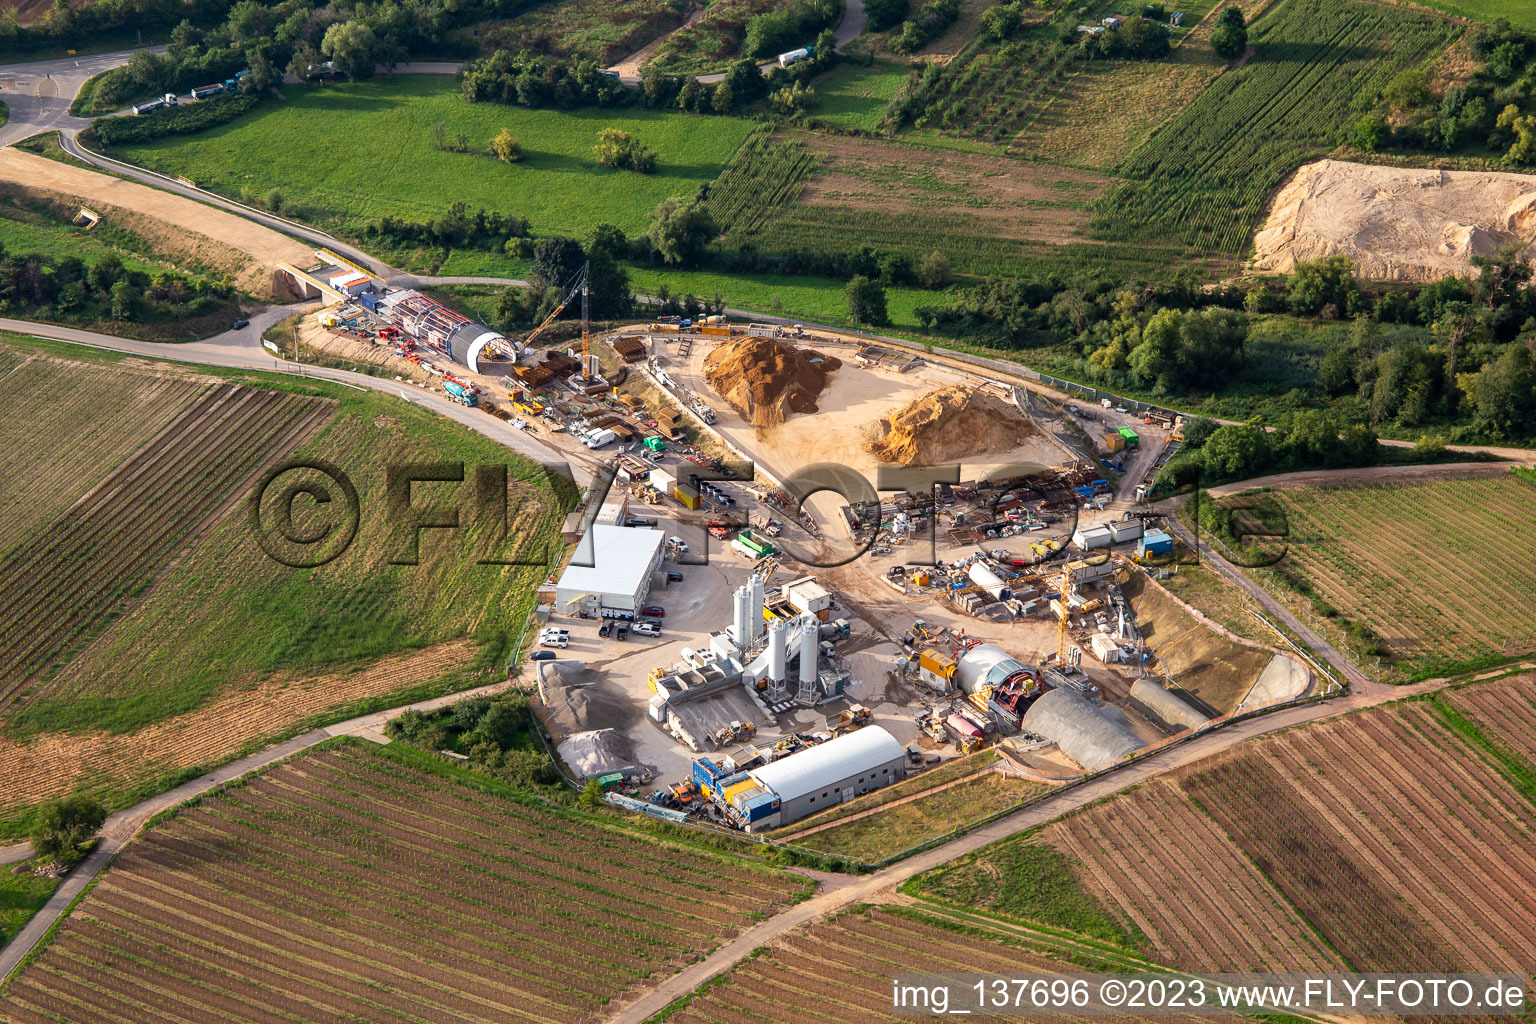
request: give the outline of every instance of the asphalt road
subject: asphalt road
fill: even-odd
[[[89,125],[89,120],[68,114],[68,107],[86,80],[106,70],[126,63],[136,50],[13,64],[0,66],[0,96],[10,109],[9,123],[0,128],[0,146],[9,145],[36,134],[53,130],[79,130]],[[150,52],[163,53],[165,46],[144,48]]]
[[[277,358],[260,344],[265,329],[293,314],[316,306],[300,304],[270,307],[252,316],[249,326],[239,331],[229,331],[201,342],[178,344],[137,341],[78,329],[0,318],[0,329],[151,358],[231,368],[285,373],[333,381],[394,395],[443,415],[558,473],[571,476],[579,487],[585,488],[592,477],[586,466],[568,461],[565,454],[546,447],[533,436],[479,410],[464,407],[432,392],[396,381],[333,368],[311,366]]]

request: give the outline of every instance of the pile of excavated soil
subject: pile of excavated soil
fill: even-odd
[[[1489,172],[1412,169],[1323,160],[1300,168],[1275,196],[1266,222],[1255,238],[1253,269],[1288,274],[1297,263],[1341,253],[1351,257],[1359,277],[1375,280],[1428,282],[1449,275],[1469,275],[1472,256],[1489,256],[1508,246],[1536,244],[1536,175]]]
[[[881,461],[906,466],[943,464],[1010,450],[1038,431],[1026,416],[1014,406],[993,395],[967,385],[953,384],[920,396],[876,424],[874,438],[865,447]]]
[[[841,367],[840,359],[771,338],[748,336],[719,346],[709,353],[704,364],[704,374],[710,386],[755,427],[770,427],[783,422],[789,413],[816,413],[818,397],[825,388],[827,375]]]

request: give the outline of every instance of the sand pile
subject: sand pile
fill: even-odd
[[[875,436],[865,447],[881,461],[906,466],[943,464],[1012,449],[1037,431],[1029,420],[1018,408],[989,393],[959,383],[922,395],[876,424]]]
[[[1410,169],[1324,160],[1300,168],[1277,192],[1264,226],[1255,237],[1253,268],[1261,271],[1287,273],[1298,263],[1342,252],[1351,258],[1360,277],[1375,280],[1431,282],[1447,275],[1469,275],[1472,256],[1491,255],[1510,244],[1536,244],[1536,175],[1488,172]]]
[[[749,336],[718,346],[705,358],[704,373],[709,385],[747,420],[756,427],[768,427],[784,422],[789,412],[812,413],[817,411],[817,398],[825,388],[827,375],[840,367],[840,359],[771,338]]]
[[[537,672],[540,696],[546,707],[545,723],[558,740],[588,731],[610,729],[622,729],[628,725],[633,715],[621,692],[607,682],[605,673],[589,669],[577,661],[539,662]]]

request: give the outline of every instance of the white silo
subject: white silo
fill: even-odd
[[[770,656],[769,665],[769,678],[776,683],[786,682],[787,670],[787,635],[785,624],[778,620],[768,625],[768,644]]]
[[[800,642],[799,669],[799,681],[803,687],[816,685],[818,677],[817,667],[819,633],[816,620],[812,619],[809,623],[802,622],[802,630]]]
[[[754,573],[751,577],[749,583],[751,600],[750,605],[749,642],[754,642],[761,637],[764,624],[764,605],[765,601],[764,582],[761,576]]]
[[[750,644],[750,605],[751,601],[750,590],[745,586],[741,586],[734,593],[734,616],[731,630],[732,638],[738,647],[744,648]]]

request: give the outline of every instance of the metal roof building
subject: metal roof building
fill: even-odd
[[[965,693],[973,694],[986,687],[999,685],[1022,672],[1028,671],[1027,667],[997,645],[986,643],[970,648],[959,658],[956,682]]]
[[[623,527],[594,522],[578,546],[572,562],[562,574],[556,588],[556,599],[560,610],[573,612],[585,609],[595,612],[603,608],[634,611],[644,606],[655,573],[661,562],[665,533],[656,529]],[[575,564],[582,561],[591,561],[590,565]]]
[[[1036,700],[1022,719],[1021,729],[1056,743],[1065,754],[1085,769],[1090,771],[1116,761],[1146,745],[1124,724],[1111,718],[1078,693],[1065,689],[1053,689]]]
[[[761,785],[775,794],[781,801],[780,825],[902,779],[905,772],[905,750],[889,732],[878,726],[868,726],[809,749],[747,772]]]

